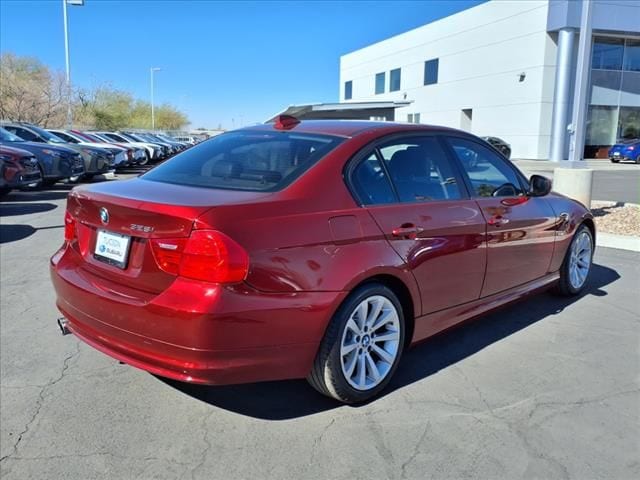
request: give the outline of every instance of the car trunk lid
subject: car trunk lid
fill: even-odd
[[[151,246],[152,239],[186,238],[190,235],[196,219],[209,209],[255,200],[259,197],[269,195],[264,193],[230,191],[182,186],[138,179],[128,181],[108,182],[74,189],[68,198],[67,209],[75,221],[76,240],[72,242],[72,247],[82,258],[82,268],[96,276],[125,287],[128,295],[131,288],[151,293],[160,293],[174,281],[175,277],[159,268]],[[104,242],[104,238],[104,231],[110,239],[124,239],[125,261],[120,264],[101,254],[97,249]]]

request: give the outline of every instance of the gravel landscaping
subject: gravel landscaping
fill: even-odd
[[[632,236],[640,236],[640,205],[620,202],[593,201],[591,204],[591,209],[595,219],[598,231],[612,234]]]

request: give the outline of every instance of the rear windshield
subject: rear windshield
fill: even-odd
[[[238,131],[217,136],[190,149],[148,172],[142,178],[147,180],[199,187],[254,191],[275,191],[284,188],[341,142],[341,138],[331,136],[278,132]]]

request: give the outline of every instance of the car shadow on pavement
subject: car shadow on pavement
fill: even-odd
[[[23,202],[46,201],[58,200],[65,199],[72,188],[77,185],[67,184],[57,184],[41,190],[30,190],[14,191],[9,194],[3,202],[7,201],[16,202]]]
[[[56,229],[60,229],[64,228],[64,225],[58,225],[42,227],[34,227],[30,225],[20,224],[6,224],[2,223],[0,226],[0,244],[5,244],[25,239],[40,230]]]
[[[598,297],[608,295],[602,288],[620,279],[618,273],[611,268],[594,264],[588,287],[582,295],[572,298],[556,296],[551,293],[542,293],[503,308],[495,312],[464,323],[423,342],[406,352],[393,378],[381,396],[385,395],[428,377],[480,351],[498,341],[560,312],[584,296],[594,295]],[[160,380],[187,395],[216,407],[247,416],[267,420],[286,420],[307,416],[340,407],[347,408],[358,408],[365,404],[346,406],[319,394],[303,380],[296,380],[225,386],[209,386],[197,385],[156,377]]]
[[[25,215],[50,211],[57,208],[56,204],[48,203],[10,203],[2,202],[0,205],[0,217],[4,217],[20,215]]]

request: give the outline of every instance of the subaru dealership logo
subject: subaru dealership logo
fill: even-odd
[[[101,221],[105,225],[109,223],[109,214],[107,209],[103,207],[101,207],[99,212]]]

